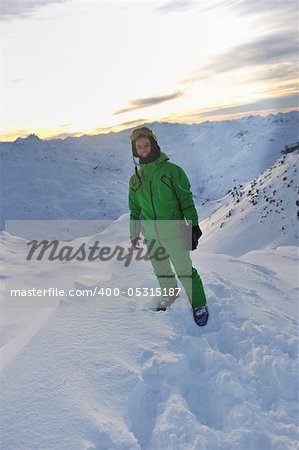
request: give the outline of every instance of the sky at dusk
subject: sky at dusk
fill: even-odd
[[[162,121],[188,123],[229,119],[249,115],[298,109],[298,30],[298,3],[293,0],[249,0],[170,1],[139,1],[31,0],[2,0],[0,11],[1,43],[0,140],[9,141],[33,133],[43,138],[60,137],[71,135],[94,134],[131,127],[145,122]]]

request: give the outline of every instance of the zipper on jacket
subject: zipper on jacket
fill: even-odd
[[[152,183],[152,181],[150,181],[150,196],[153,210],[154,214],[154,221],[157,237],[160,245],[162,246],[159,236],[156,223],[156,212],[153,200]]]
[[[156,213],[153,200],[152,185],[152,181],[150,181],[150,196],[153,210],[154,214],[154,220],[156,220]]]

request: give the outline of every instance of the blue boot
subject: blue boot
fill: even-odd
[[[193,315],[195,323],[199,326],[204,326],[207,324],[209,316],[209,314],[207,306],[203,306],[201,307],[197,307],[193,308]]]

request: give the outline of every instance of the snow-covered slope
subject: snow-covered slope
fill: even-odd
[[[298,245],[299,229],[298,231],[299,209],[298,195],[299,191],[298,166],[298,151],[281,157],[273,165],[252,181],[245,185],[234,186],[224,198],[213,203],[214,210],[207,219],[203,221],[201,225],[205,233],[202,242],[202,248],[208,247],[210,251],[240,256],[253,249],[260,249],[270,246],[274,248],[285,245]]]
[[[204,233],[198,249],[192,253],[193,264],[201,274],[207,295],[210,313],[208,325],[202,329],[195,325],[185,293],[165,312],[153,311],[157,298],[138,294],[137,288],[155,289],[158,285],[149,262],[133,260],[127,268],[123,260],[91,261],[27,260],[29,238],[1,231],[0,305],[1,309],[1,448],[8,450],[298,450],[298,344],[297,209],[297,153],[283,156],[279,152],[286,144],[297,140],[298,112],[265,117],[252,117],[229,122],[191,125],[152,124],[164,150],[177,162],[183,165],[191,179]],[[129,130],[119,133],[60,141],[41,141],[34,136],[11,144],[1,144],[3,219],[117,218],[102,232],[98,223],[78,221],[73,234],[62,228],[68,248],[89,247],[94,241],[116,243],[127,249],[128,241],[127,183],[132,169],[128,144]],[[10,289],[34,289],[63,289],[63,295],[11,296]],[[51,238],[51,221],[44,226],[30,223],[24,233]],[[202,206],[203,197],[215,199]]]
[[[156,303],[154,298],[131,295],[110,296],[109,292],[92,297],[82,295],[82,290],[117,286],[123,290],[139,287],[155,288],[157,284],[149,262],[135,262],[127,269],[120,262],[113,261],[109,281],[99,281],[100,273],[96,263],[55,263],[48,261],[27,265],[24,261],[27,253],[26,242],[5,232],[2,243],[6,257],[6,286],[29,288],[55,287],[77,290],[74,297],[23,298],[13,299],[2,295],[2,336],[1,425],[2,447],[8,450],[48,449],[62,450],[295,450],[297,445],[298,387],[296,273],[295,269],[296,249],[291,246],[260,252],[253,252],[241,259],[230,256],[199,251],[193,253],[193,263],[201,272],[209,301],[210,321],[204,329],[197,327],[193,321],[189,305],[184,293],[168,311],[157,313],[148,308]],[[115,224],[111,232],[118,242],[122,242],[123,235]],[[117,222],[120,230],[128,226],[126,214]]]
[[[1,206],[0,227],[4,229],[4,221],[8,219],[20,220],[37,219],[116,219],[127,211],[127,187],[129,178],[134,169],[129,140],[129,129],[118,133],[43,141],[33,135],[25,139],[18,139],[13,143],[0,143],[1,161]],[[298,140],[298,110],[284,114],[270,115],[266,117],[254,116],[236,120],[188,125],[180,124],[156,123],[150,124],[156,133],[161,147],[170,157],[172,161],[181,165],[186,171],[191,181],[193,192],[198,203],[210,199],[218,199],[236,184],[248,182],[257,176],[277,159],[285,145]]]
[[[273,164],[286,144],[298,141],[299,111],[295,111],[285,114],[281,113],[264,117],[256,116],[251,116],[240,119],[217,122],[207,122],[200,124],[188,125],[181,129],[175,125],[167,124],[156,125],[155,129],[158,136],[162,136],[162,144],[175,161],[184,167],[190,178],[194,193],[199,201],[214,200],[220,198],[233,186],[240,183],[248,182],[256,177],[265,169]]]

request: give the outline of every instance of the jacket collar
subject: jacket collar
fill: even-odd
[[[162,163],[170,159],[169,158],[164,152],[161,152],[160,156],[154,161],[150,163],[145,164],[141,164],[141,170],[142,172],[146,172],[151,171],[156,168]]]

